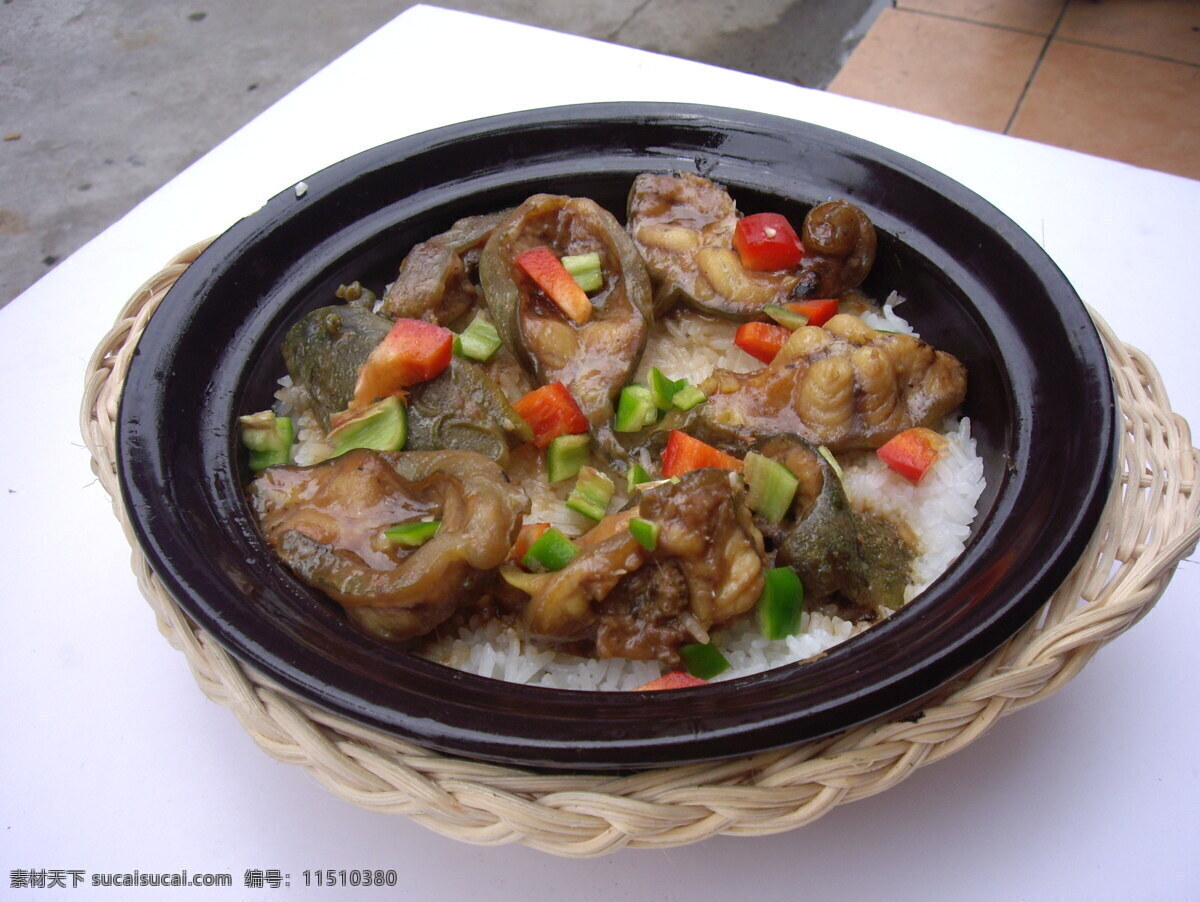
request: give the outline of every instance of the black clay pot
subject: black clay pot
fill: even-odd
[[[1096,525],[1113,480],[1116,411],[1106,357],[1087,313],[1067,280],[1033,240],[993,207],[949,178],[886,149],[805,123],[746,112],[706,107],[620,103],[530,111],[446,127],[371,149],[309,177],[302,195],[291,186],[216,240],[175,284],[144,332],[126,380],[119,422],[119,468],[125,503],[148,560],[181,607],[234,655],[318,706],[432,748],[489,760],[578,770],[633,768],[741,755],[820,737],[914,705],[1001,645],[1044,604],[1077,560]],[[698,172],[727,185],[742,210],[773,209],[799,220],[810,205],[831,197],[847,197],[867,211],[881,235],[878,261],[865,289],[879,299],[894,289],[912,300],[903,311],[927,340],[964,360],[971,377],[965,408],[986,465],[987,487],[967,550],[941,580],[891,619],[811,662],[690,691],[657,693],[570,692],[520,686],[459,673],[374,641],[349,625],[330,601],[296,580],[260,537],[242,491],[247,475],[234,428],[237,415],[268,407],[283,367],[278,347],[289,325],[311,308],[330,303],[337,285],[357,279],[378,289],[392,279],[407,248],[465,216],[510,206],[539,191],[593,197],[621,217],[632,177],[649,170]]]

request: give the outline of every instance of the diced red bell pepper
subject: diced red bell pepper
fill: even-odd
[[[593,306],[585,291],[563,265],[557,256],[547,246],[538,246],[515,256],[516,262],[549,298],[578,326],[590,321]]]
[[[693,470],[709,467],[715,467],[740,472],[744,469],[742,461],[679,430],[671,430],[662,457],[662,474],[664,478],[678,476]]]
[[[785,308],[791,311],[802,314],[808,318],[808,325],[821,326],[838,313],[839,305],[838,299],[813,299],[800,301],[784,303]]]
[[[938,459],[947,442],[944,436],[930,429],[923,427],[912,427],[898,434],[877,449],[876,454],[888,467],[910,481],[915,485],[920,483],[932,464]]]
[[[687,688],[708,685],[708,681],[682,671],[672,671],[637,687],[632,691],[654,691]]]
[[[761,322],[748,322],[740,325],[735,333],[734,344],[764,363],[771,362],[792,334],[791,330],[783,326]]]
[[[523,524],[508,557],[510,561],[520,563],[533,543],[543,535],[551,526],[547,523]]]
[[[528,423],[534,434],[534,444],[539,448],[547,448],[553,439],[561,435],[578,434],[588,431],[589,422],[563,382],[555,382],[529,392],[511,406]]]
[[[358,372],[352,408],[361,407],[379,399],[402,393],[404,388],[437,377],[451,362],[454,334],[449,330],[424,320],[398,319],[380,343],[372,351]]]
[[[751,270],[772,271],[791,269],[799,263],[805,253],[801,241],[786,217],[776,213],[758,213],[740,218],[735,228],[733,244],[744,267]]]

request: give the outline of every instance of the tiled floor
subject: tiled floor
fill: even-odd
[[[835,92],[1193,178],[1200,178],[1200,0],[896,0],[878,18],[828,88]]]

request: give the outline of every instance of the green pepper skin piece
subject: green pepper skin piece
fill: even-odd
[[[632,493],[635,487],[643,483],[651,481],[652,477],[640,463],[633,461],[629,467],[626,474],[626,487],[627,493]]]
[[[769,304],[763,307],[763,311],[777,323],[793,331],[808,324],[808,317],[779,305]]]
[[[707,395],[694,385],[686,384],[673,395],[672,400],[673,407],[684,412],[688,411],[707,400]]]
[[[619,398],[613,428],[616,432],[623,433],[637,432],[656,421],[658,409],[652,399],[650,390],[643,386],[635,384],[626,386],[622,389]]]
[[[364,449],[380,451],[398,451],[405,446],[407,435],[407,416],[403,401],[397,396],[391,396],[368,406],[355,414],[353,418],[340,425],[329,433],[329,439],[333,446],[333,456],[337,457],[354,449]]]
[[[720,651],[713,645],[696,643],[681,646],[678,651],[688,673],[696,677],[707,680],[711,679],[728,669],[730,665],[728,661]]]
[[[744,460],[744,477],[748,487],[747,503],[751,510],[763,517],[772,524],[778,524],[791,509],[799,481],[782,463],[753,451],[746,454]]]
[[[629,522],[628,526],[630,534],[648,551],[652,551],[656,549],[661,527],[657,522],[637,517],[632,517]]]
[[[672,409],[674,395],[688,383],[683,379],[671,380],[656,367],[651,367],[647,378],[649,390],[654,403],[660,410],[665,411]]]
[[[256,414],[240,417],[242,445],[248,449],[248,463],[252,471],[258,472],[270,466],[285,464],[289,463],[294,436],[294,428],[291,418],[278,416],[273,411],[267,410]]]
[[[530,569],[543,569],[549,571],[562,570],[581,550],[558,529],[551,527],[531,545],[522,559],[522,564]]]
[[[384,530],[385,536],[394,543],[408,547],[419,547],[436,535],[441,526],[441,520],[432,520],[430,521],[421,521],[399,524]]]
[[[588,293],[598,291],[603,285],[603,276],[598,252],[592,252],[587,254],[563,257],[560,261],[584,291]]]
[[[757,607],[760,630],[764,638],[771,640],[782,640],[798,631],[804,608],[803,604],[804,594],[801,580],[789,566],[773,568],[764,572],[764,588]]]
[[[588,455],[588,451],[591,441],[590,436],[586,434],[559,436],[552,440],[546,451],[547,478],[550,483],[557,483],[576,476],[584,465]]]
[[[282,344],[282,354],[292,383],[306,392],[312,412],[327,431],[330,427],[330,416],[347,408],[352,400],[359,370],[371,352],[389,332],[392,326],[390,321],[358,305],[346,304],[323,307],[306,314],[289,329]]]
[[[592,467],[584,465],[580,471],[576,485],[572,490],[566,502],[566,506],[596,521],[602,520],[614,493],[614,484],[608,476]]]
[[[462,333],[455,336],[454,353],[479,362],[487,362],[503,344],[494,326],[478,313],[470,324]]]

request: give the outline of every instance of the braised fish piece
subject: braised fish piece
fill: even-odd
[[[800,278],[799,272],[754,272],[744,268],[732,243],[739,215],[733,200],[723,186],[694,174],[669,175],[645,173],[636,177],[628,199],[627,230],[644,258],[654,286],[655,313],[663,313],[680,301],[704,312],[740,319],[756,318],[766,304],[780,304],[789,299]]]
[[[799,327],[770,364],[746,374],[717,368],[700,387],[708,397],[691,418],[701,437],[708,441],[748,443],[780,433],[791,433],[836,452],[876,448],[898,433],[913,426],[934,426],[964,401],[967,385],[966,369],[958,359],[910,335],[877,331],[852,314],[838,314],[821,327]]]
[[[501,211],[493,214],[468,217],[456,221],[449,230],[414,246],[404,258],[397,277],[386,292],[379,311],[391,319],[407,318],[422,319],[447,327],[457,324],[481,303],[477,280],[478,261],[483,247],[497,225],[507,216],[509,211]]]
[[[707,630],[732,621],[753,609],[762,590],[765,557],[761,535],[752,522],[740,489],[733,487],[729,472],[705,468],[684,474],[677,484],[668,483],[645,492],[637,507],[606,518],[579,540],[582,551],[563,570],[542,574],[526,574],[519,578],[530,597],[524,612],[524,622],[532,634],[556,641],[589,644],[597,656],[660,660],[669,666],[679,666],[678,648],[683,644],[707,641]],[[649,520],[659,526],[656,546],[650,551],[633,538],[626,525],[633,515]]]
[[[473,598],[476,588],[505,560],[530,501],[493,461],[471,451],[383,452],[356,450],[311,467],[281,466],[265,469],[250,486],[249,498],[267,539],[298,577],[341,604],[352,621],[378,638],[395,642],[428,632]],[[384,531],[393,526],[440,520],[436,534],[416,548],[389,540]]]
[[[615,218],[591,199],[542,194],[527,199],[499,224],[486,244],[480,262],[481,285],[494,323],[503,341],[541,385],[563,381],[596,431],[608,431],[616,396],[634,372],[644,347],[651,318],[649,279],[637,251]],[[537,287],[516,261],[519,254],[543,245],[559,257],[599,254],[602,286],[590,295],[591,314],[585,323],[575,322]]]

